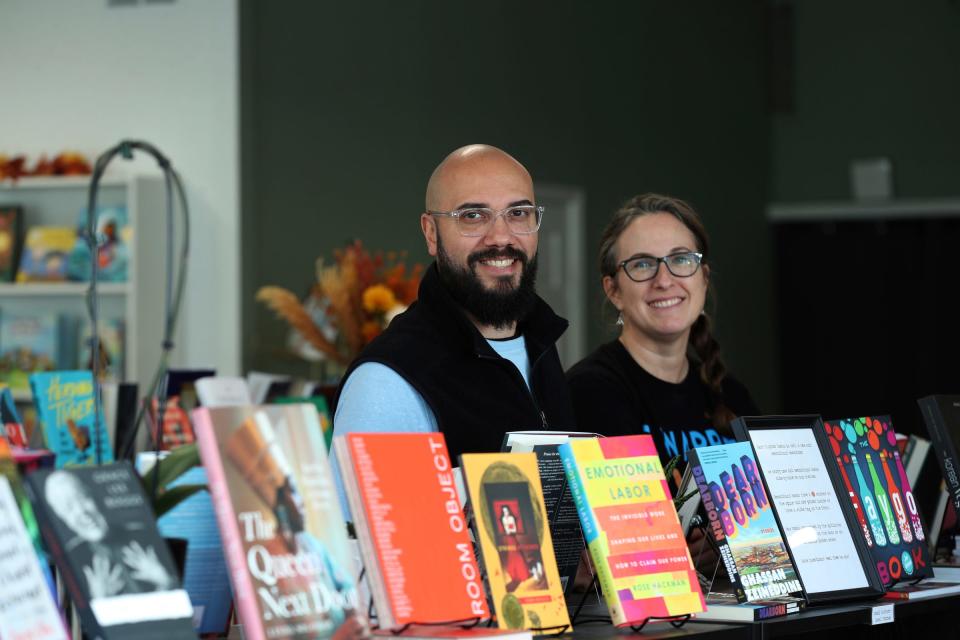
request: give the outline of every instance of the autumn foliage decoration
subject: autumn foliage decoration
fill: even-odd
[[[256,297],[290,325],[315,350],[325,358],[344,366],[348,365],[364,346],[381,333],[393,317],[404,310],[416,298],[423,266],[417,263],[408,269],[402,253],[378,251],[372,254],[358,240],[351,245],[335,251],[333,264],[326,264],[322,258],[317,261],[316,280],[306,300],[302,301],[288,290],[275,286],[265,286],[258,291]]]

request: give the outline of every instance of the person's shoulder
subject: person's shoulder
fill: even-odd
[[[618,380],[622,378],[623,372],[623,367],[618,351],[620,344],[617,340],[602,345],[571,367],[567,372],[568,381],[572,384],[584,384],[596,378],[611,380]]]

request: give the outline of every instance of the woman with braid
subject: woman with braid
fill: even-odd
[[[755,415],[759,413],[746,388],[726,372],[705,306],[711,288],[708,237],[698,214],[685,201],[662,195],[647,194],[634,197],[618,210],[601,238],[600,267],[604,292],[618,312],[619,338],[603,345],[567,372],[579,429],[612,436],[645,433],[653,434],[662,462],[695,447],[732,441],[730,422],[736,415]]]

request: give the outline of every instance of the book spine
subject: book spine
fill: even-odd
[[[572,446],[568,443],[559,447],[560,454],[570,491],[580,519],[584,535],[604,598],[608,607],[613,625],[622,626],[628,623],[617,592],[607,558],[600,547],[598,539],[600,534],[597,522],[588,502]]]
[[[691,466],[693,478],[700,494],[702,503],[707,517],[707,530],[706,535],[712,537],[716,544],[738,601],[742,603],[747,601],[746,593],[729,544],[719,512],[708,484],[698,455],[694,449],[687,452],[688,462]]]
[[[238,523],[230,497],[214,426],[208,409],[198,408],[192,412],[200,455],[207,472],[209,490],[224,546],[224,554],[230,574],[234,600],[244,628],[244,639],[249,640],[265,640],[265,635],[251,579],[249,575]]]
[[[936,453],[947,485],[947,489],[955,509],[960,514],[960,468],[956,450],[951,439],[950,434],[935,396],[929,396],[918,400],[932,441],[932,447]]]
[[[758,621],[783,616],[790,612],[786,603],[778,603],[764,606],[754,609],[753,621]],[[795,606],[792,611],[798,610]]]

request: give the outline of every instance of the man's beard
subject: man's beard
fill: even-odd
[[[468,256],[466,269],[456,265],[444,249],[438,235],[437,242],[437,256],[439,275],[446,288],[457,303],[479,323],[497,329],[506,328],[515,322],[523,320],[532,309],[536,301],[535,286],[537,267],[537,254],[530,261],[524,253],[514,247],[492,248],[475,252]],[[521,276],[518,284],[513,286],[513,275],[497,278],[494,289],[489,289],[484,286],[476,272],[476,266],[480,261],[498,258],[517,259],[521,264]]]

